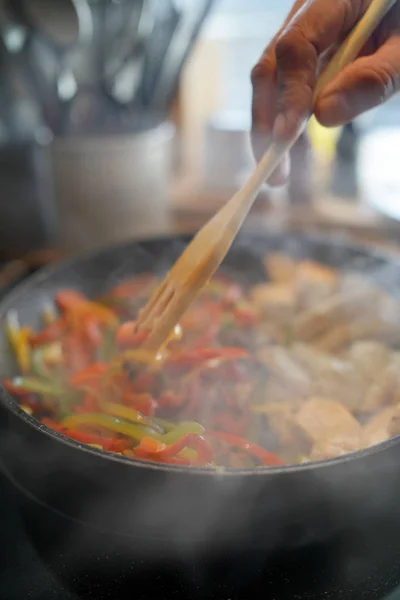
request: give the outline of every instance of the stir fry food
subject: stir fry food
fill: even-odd
[[[396,299],[370,281],[355,274],[343,274],[334,269],[312,261],[298,261],[281,254],[269,254],[265,261],[267,281],[246,289],[222,274],[213,279],[176,328],[165,350],[155,358],[141,349],[147,333],[136,333],[135,318],[158,282],[154,276],[142,275],[126,280],[93,301],[72,288],[58,291],[54,307],[43,308],[43,327],[36,331],[20,324],[16,312],[8,314],[7,335],[21,374],[2,383],[17,400],[22,408],[47,426],[83,444],[131,458],[178,465],[248,468],[296,463],[329,458],[368,447],[400,433],[400,304]]]

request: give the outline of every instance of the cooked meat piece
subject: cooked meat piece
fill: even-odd
[[[279,383],[283,389],[299,397],[304,397],[310,394],[312,382],[307,370],[296,360],[289,349],[278,346],[271,346],[259,350],[257,356],[260,362],[267,367],[270,378]]]
[[[369,447],[382,442],[388,439],[392,436],[391,429],[397,409],[393,407],[388,407],[380,411],[371,418],[363,427],[363,447]]]
[[[311,308],[330,297],[335,293],[338,287],[339,277],[336,270],[313,261],[301,261],[296,269],[295,280],[295,288],[300,307],[305,308]]]
[[[379,326],[377,333],[381,339],[398,342],[400,339],[400,304],[398,300],[381,288],[374,282],[356,275],[348,275],[342,277],[341,284],[341,288],[346,294],[355,289],[364,294],[364,301],[362,301],[357,319],[363,321],[378,322]]]
[[[293,325],[293,334],[295,338],[300,340],[309,341],[344,323],[359,321],[361,316],[365,319],[367,319],[376,312],[375,306],[377,294],[376,290],[372,290],[366,295],[363,290],[353,290],[345,294],[343,293],[336,294],[321,302],[312,308],[303,312],[295,318]]]
[[[278,344],[285,345],[287,341],[288,335],[287,328],[284,323],[275,322],[266,320],[258,325],[257,329],[254,333],[254,342],[256,348],[264,347],[271,344]]]
[[[269,427],[274,433],[283,452],[290,452],[290,456],[294,458],[301,455],[309,455],[312,445],[312,439],[309,435],[298,422],[296,418],[291,414],[281,412],[269,415],[268,420]]]
[[[302,400],[296,399],[289,400],[287,399],[271,400],[268,399],[268,402],[264,404],[256,404],[252,406],[252,412],[256,414],[266,415],[268,416],[277,414],[294,415],[298,410],[302,404]]]
[[[316,284],[328,285],[332,287],[337,285],[339,280],[339,275],[337,270],[331,267],[322,264],[312,260],[303,260],[298,263],[296,271],[296,279],[306,281],[311,284],[315,283]]]
[[[368,413],[376,411],[378,408],[391,403],[391,399],[396,386],[396,384],[399,378],[396,367],[393,363],[389,363],[377,376],[375,380],[368,389],[362,406],[360,411]]]
[[[390,357],[389,349],[383,344],[375,341],[360,341],[353,344],[350,348],[346,356],[346,357],[363,376],[366,380],[372,383],[380,372],[388,365]]]
[[[341,360],[330,355],[319,351],[312,347],[301,344],[293,344],[292,351],[295,357],[306,369],[312,380],[312,395],[324,397],[343,403],[351,412],[358,412],[363,403],[368,387],[368,383],[361,373],[354,369],[353,365],[349,361]]]
[[[400,403],[400,353],[396,353],[389,354],[389,360],[385,367],[379,370],[379,363],[377,363],[378,369],[374,370],[371,366],[371,374],[369,380],[372,381],[367,391],[362,405],[360,411],[366,413],[370,413],[386,405],[394,405]]]
[[[368,324],[376,321],[380,324],[379,328],[385,328],[384,324],[391,323],[398,331],[400,326],[398,325],[400,318],[400,306],[398,302],[369,282],[355,286],[343,286],[341,281],[341,288],[339,292],[332,295],[315,306],[301,313],[295,320],[294,329],[295,334],[298,339],[309,340],[345,323],[356,324]]]
[[[315,443],[329,443],[335,446],[345,449],[351,448],[354,450],[361,447],[361,438],[362,430],[360,424],[343,405],[338,402],[327,399],[315,397],[305,402],[296,415],[297,422],[305,430]]]
[[[400,404],[399,404],[394,407],[393,408],[393,412],[391,420],[388,427],[388,437],[392,437],[396,436],[400,434]]]
[[[265,317],[269,319],[274,319],[281,323],[287,323],[292,319],[296,305],[296,299],[293,288],[289,285],[285,284],[261,284],[252,288],[249,296],[251,301],[258,312]]]
[[[400,352],[394,352],[391,356],[391,364],[393,371],[395,374],[395,380],[394,387],[391,394],[390,403],[394,405],[400,404]]]
[[[271,376],[268,381],[265,387],[264,396],[261,406],[264,406],[279,403],[288,403],[292,406],[298,408],[304,400],[304,396],[300,396],[294,388],[287,385],[281,379]]]
[[[320,440],[313,445],[312,450],[310,454],[310,460],[313,461],[321,460],[325,460],[333,458],[353,452],[362,449],[356,442],[351,443],[347,440],[340,442],[340,440],[335,440],[332,442],[330,441]]]
[[[280,284],[293,282],[296,269],[296,261],[289,256],[279,253],[271,253],[266,256],[265,261],[264,261],[268,276],[271,281],[275,283],[280,283]]]
[[[386,337],[387,331],[387,325],[381,321],[375,320],[367,320],[369,321],[352,322],[343,323],[335,327],[333,327],[321,336],[312,341],[313,346],[330,353],[339,353],[345,350],[348,345],[352,342],[360,340],[368,340],[372,338],[380,339]]]

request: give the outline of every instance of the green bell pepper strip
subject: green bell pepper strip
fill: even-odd
[[[100,427],[107,429],[115,433],[124,435],[139,442],[144,436],[148,436],[157,438],[157,432],[149,427],[139,424],[135,424],[107,415],[96,413],[87,413],[83,414],[73,415],[66,418],[62,421],[62,425],[70,429],[74,429],[82,425]]]
[[[185,423],[175,427],[173,430],[163,434],[147,425],[135,423],[108,415],[97,413],[83,413],[85,414],[74,415],[70,416],[63,420],[62,425],[68,428],[73,429],[82,425],[97,426],[105,428],[116,433],[128,436],[135,440],[139,441],[145,436],[151,437],[167,445],[173,444],[187,434],[201,435],[204,431],[203,427],[196,423]]]
[[[56,385],[50,380],[39,379],[38,377],[23,376],[25,377],[16,377],[11,383],[16,387],[36,394],[40,394],[46,396],[57,397],[61,396],[70,395],[70,390],[64,389]]]

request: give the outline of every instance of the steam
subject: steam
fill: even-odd
[[[341,536],[343,531],[385,511],[389,497],[396,497],[394,474],[399,470],[397,456],[384,449],[367,451],[348,461],[335,461],[319,465],[301,465],[282,473],[189,473],[187,469],[176,470],[152,465],[123,465],[112,459],[107,461],[95,452],[81,452],[61,443],[53,445],[51,454],[47,445],[31,448],[24,436],[4,435],[1,442],[11,447],[6,457],[15,468],[16,482],[52,507],[57,506],[63,514],[77,512],[78,521],[71,520],[57,550],[66,562],[77,563],[90,547],[90,531],[98,529],[117,537],[127,556],[141,556],[143,561],[157,562],[161,555],[191,567],[199,557],[221,556],[238,547],[253,545],[262,548],[263,562],[275,552],[290,547],[300,549],[330,537]],[[327,246],[326,242],[308,241],[301,237],[262,235],[250,239],[240,235],[223,268],[230,274],[237,273],[241,282],[250,285],[266,279],[262,258],[267,251],[277,249],[297,258],[310,256],[338,267],[346,266],[348,290],[376,284],[397,297],[400,281],[397,267],[381,258],[349,250],[340,241]],[[101,270],[93,269],[92,259],[87,260],[70,280],[71,284],[88,291],[94,297],[134,273],[152,271],[162,276],[185,247],[185,240],[177,240],[171,244],[152,247],[145,244],[122,249],[113,257],[105,250]],[[396,320],[398,307],[387,301],[379,309],[388,320]]]

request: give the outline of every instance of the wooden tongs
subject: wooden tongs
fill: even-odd
[[[142,349],[150,353],[157,353],[167,341],[174,327],[222,262],[249,211],[263,184],[272,174],[286,152],[292,147],[307,124],[306,120],[294,138],[285,144],[272,142],[246,183],[206,224],[197,234],[168,273],[139,315],[136,329],[149,331],[149,335]],[[316,87],[315,98],[326,84],[347,65],[355,59],[368,39],[389,9],[393,6],[396,0],[373,0],[363,16],[343,43],[319,78]]]

